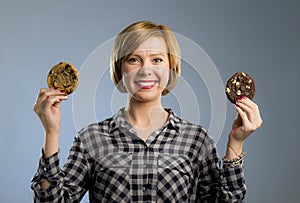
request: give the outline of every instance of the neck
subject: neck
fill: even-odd
[[[126,115],[126,116],[134,127],[142,129],[148,128],[156,123],[165,121],[168,115],[168,114],[164,109],[162,106],[161,102],[140,102],[133,99],[130,99],[125,109]]]

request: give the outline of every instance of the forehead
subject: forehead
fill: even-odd
[[[168,49],[165,40],[161,37],[151,37],[149,38],[140,44],[134,52],[134,53],[139,52],[154,52],[167,53],[168,51]]]

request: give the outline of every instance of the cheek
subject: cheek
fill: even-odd
[[[121,69],[121,73],[122,77],[124,74],[125,72],[125,74],[129,72],[127,66],[122,64]]]
[[[160,68],[156,70],[156,74],[160,79],[161,81],[165,83],[168,82],[170,73],[170,70],[167,68]]]
[[[126,91],[130,91],[131,88],[132,90],[133,83],[135,82],[133,82],[136,75],[136,71],[132,71],[128,72],[130,71],[127,72],[125,69],[122,73],[122,80],[123,86],[128,90]]]
[[[131,76],[129,73],[125,72],[123,72],[122,75],[122,80],[124,85],[127,86],[128,86]]]
[[[121,74],[123,82],[124,83],[129,80],[132,74],[132,70],[128,68],[129,67],[123,64],[121,68]]]

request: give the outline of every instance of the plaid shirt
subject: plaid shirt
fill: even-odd
[[[66,164],[60,170],[59,163],[59,154],[57,153],[45,159],[40,159],[38,170],[31,182],[31,186],[34,191],[34,202],[79,202],[88,190],[90,202],[126,203],[131,202],[176,202],[180,203],[187,202],[243,202],[246,190],[242,166],[237,166],[233,168],[221,168],[220,160],[217,155],[215,144],[212,139],[202,127],[180,119],[168,108],[169,118],[163,127],[152,133],[146,142],[140,139],[130,124],[125,120],[123,108],[114,116],[101,122],[89,125],[77,133]],[[52,184],[46,191],[41,188],[41,182],[47,178]]]

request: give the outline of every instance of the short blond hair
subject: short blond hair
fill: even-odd
[[[168,82],[165,88],[162,93],[162,95],[166,95],[172,90],[180,76],[181,68],[181,64],[180,49],[176,38],[173,32],[166,25],[160,24],[156,24],[152,22],[148,21],[142,21],[131,24],[127,27],[121,31],[115,39],[110,63],[110,70],[111,78],[117,88],[121,92],[127,92],[122,82],[120,82],[122,79],[122,71],[121,69],[123,61],[138,48],[139,45],[145,41],[150,37],[162,37],[166,44],[168,53],[168,57],[170,66],[170,74]]]

